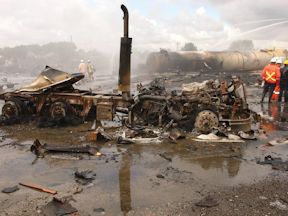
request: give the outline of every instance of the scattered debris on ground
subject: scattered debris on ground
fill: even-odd
[[[272,169],[284,171],[288,171],[288,161],[283,161],[282,158],[278,157],[273,157],[270,155],[266,156],[265,156],[263,161],[257,161],[258,164],[263,165],[267,165],[267,164],[272,166]]]
[[[28,183],[20,182],[19,184],[26,187],[34,189],[38,191],[39,191],[51,194],[57,194],[57,191],[43,186],[32,183]]]
[[[87,153],[91,155],[96,155],[98,152],[97,148],[92,147],[88,145],[82,146],[62,146],[52,145],[46,144],[46,143],[42,145],[38,139],[36,139],[33,144],[30,148],[31,152],[33,152],[36,156],[41,157],[42,157],[46,154],[44,153],[59,153],[63,152],[70,153]]]
[[[80,156],[65,155],[51,155],[50,157],[54,159],[65,160],[82,160],[83,158],[84,157],[80,155]]]
[[[95,208],[93,211],[93,212],[101,214],[105,214],[105,209],[103,208]]]
[[[161,178],[164,179],[166,177],[161,174],[157,174],[156,176],[157,178]]]
[[[96,173],[95,173],[91,170],[82,170],[80,171],[78,170],[74,173],[76,182],[82,185],[86,185],[90,183],[94,180],[95,180]]]
[[[4,135],[0,135],[0,142],[3,142],[6,138],[6,136]]]
[[[168,156],[166,152],[162,153],[160,153],[159,156],[170,162],[172,162],[172,158]]]
[[[173,141],[175,141],[181,139],[185,139],[186,137],[186,135],[181,131],[175,128],[174,128],[170,131],[169,138],[170,139]]]
[[[43,207],[41,211],[44,216],[62,216],[75,213],[79,211],[68,202],[71,200],[67,199],[58,199],[54,197],[48,204]]]
[[[109,141],[113,139],[112,136],[111,136],[107,133],[106,133],[102,127],[98,127],[95,131],[90,132],[89,139],[90,141],[101,142],[105,142]]]
[[[228,134],[226,138],[226,136],[219,136],[214,133],[211,133],[207,134],[202,134],[193,139],[194,141],[203,142],[213,142],[218,143],[222,142],[231,143],[241,143],[245,142],[239,136],[232,134]]]
[[[143,144],[159,143],[163,142],[162,141],[162,139],[158,137],[156,138],[141,138],[143,137],[136,138],[136,137],[132,139],[133,142]]]
[[[132,139],[121,136],[119,136],[117,140],[117,143],[120,144],[134,144],[135,143]]]
[[[78,185],[77,185],[73,188],[73,192],[74,196],[76,194],[82,193],[83,192],[83,188]]]
[[[287,205],[284,204],[278,200],[277,200],[273,202],[270,202],[270,206],[277,208],[277,209],[285,211],[288,210],[288,209]]]
[[[248,133],[241,131],[239,131],[238,134],[242,139],[247,140],[257,140],[257,138],[254,132],[252,131],[246,132]]]
[[[10,187],[5,188],[0,191],[3,193],[9,193],[7,194],[15,192],[19,190],[19,188],[16,184],[16,186]]]
[[[214,207],[219,205],[218,201],[213,197],[210,195],[207,196],[198,202],[194,204],[199,207],[204,207],[209,208]]]
[[[14,141],[10,142],[8,142],[0,145],[0,149],[1,147],[10,146],[14,146],[12,147],[18,146],[19,147],[23,147],[24,145]]]
[[[283,137],[281,138],[269,141],[268,144],[272,146],[277,146],[284,145],[288,144],[288,137]]]

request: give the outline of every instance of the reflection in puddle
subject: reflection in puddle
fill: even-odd
[[[274,103],[262,104],[261,105],[261,111],[263,116],[262,119],[261,125],[264,130],[268,133],[270,133],[277,130],[282,130],[286,128],[287,128],[288,112],[288,104],[284,103],[272,102]]]
[[[121,164],[119,170],[119,180],[120,200],[120,206],[122,213],[123,211],[124,216],[132,209],[131,206],[131,196],[130,175],[131,157],[133,157],[129,154],[127,153],[123,155]]]
[[[205,170],[214,169],[222,169],[226,166],[227,170],[229,177],[233,177],[237,175],[239,171],[240,167],[241,161],[240,159],[232,158],[228,158],[219,157],[215,158],[200,158],[194,161],[197,163],[201,166],[201,168]]]

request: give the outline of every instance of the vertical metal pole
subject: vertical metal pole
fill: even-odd
[[[121,8],[124,14],[124,36],[121,38],[120,53],[119,76],[118,85],[118,90],[122,92],[123,99],[127,99],[127,101],[130,97],[130,92],[131,72],[131,52],[132,38],[129,38],[129,14],[127,8],[123,5],[121,5]]]

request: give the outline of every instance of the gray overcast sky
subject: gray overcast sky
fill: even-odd
[[[186,42],[192,41],[202,50],[218,50],[227,48],[232,40],[243,39],[254,39],[256,46],[260,48],[277,46],[286,48],[288,41],[288,17],[287,13],[288,1],[282,0],[275,0],[271,1],[265,0],[200,0],[196,1],[192,0],[83,0],[0,0],[0,47],[24,44],[42,44],[55,41],[69,41],[71,36],[78,47],[86,49],[94,48],[114,52],[119,49],[119,38],[122,34],[122,12],[119,6],[124,2],[130,11],[130,34],[133,38],[133,48],[145,50],[164,48],[176,49],[177,45],[181,46]]]

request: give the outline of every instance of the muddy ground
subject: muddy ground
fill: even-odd
[[[0,189],[16,185],[20,182],[33,182],[58,191],[58,197],[72,196],[71,205],[79,210],[79,215],[85,216],[92,215],[288,215],[288,192],[287,175],[285,171],[274,170],[268,165],[260,165],[255,162],[267,155],[288,160],[288,145],[269,147],[265,145],[270,140],[287,135],[286,108],[283,104],[259,105],[261,90],[255,83],[257,75],[248,75],[242,74],[248,87],[248,96],[250,108],[261,114],[264,118],[260,124],[267,132],[267,136],[262,136],[256,141],[247,141],[243,143],[210,143],[196,142],[188,138],[177,143],[163,142],[138,143],[130,145],[117,145],[114,141],[98,144],[88,141],[89,132],[87,130],[91,128],[93,122],[88,122],[76,127],[54,128],[38,128],[34,122],[9,126],[1,126],[0,133]],[[43,207],[53,199],[52,195],[19,186],[20,190],[10,194],[0,193],[0,215],[14,215],[44,215]],[[103,156],[89,156],[85,154],[49,154],[42,158],[38,158],[30,152],[30,146],[36,138],[43,143],[63,145],[77,145],[86,144],[97,146]],[[215,78],[215,74],[197,76],[190,74],[188,75],[170,75],[166,82],[169,87],[178,88],[182,83]],[[96,173],[95,180],[85,186],[75,182],[74,171],[89,169]],[[105,79],[100,82],[88,83],[85,87],[96,88],[106,91],[113,89]],[[215,207],[201,207],[194,205],[209,195]],[[136,78],[134,83],[144,79],[148,82],[148,78]],[[227,74],[220,74],[219,77],[228,76]]]

